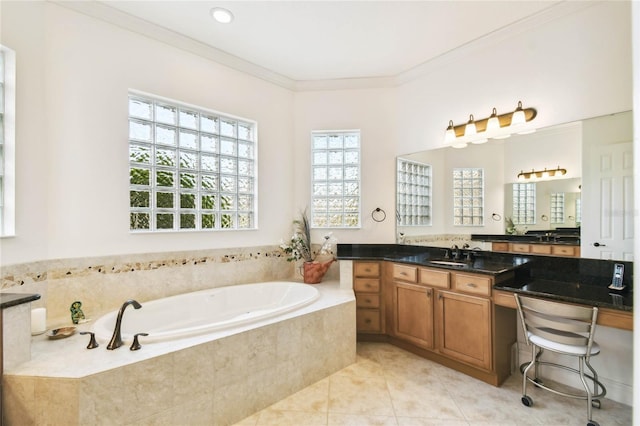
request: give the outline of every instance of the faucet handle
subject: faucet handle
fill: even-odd
[[[132,351],[135,351],[141,349],[141,346],[139,342],[139,336],[148,336],[148,333],[138,333],[134,335],[133,343],[130,347],[131,352]]]
[[[97,342],[95,337],[95,333],[86,331],[83,331],[79,333],[82,335],[90,334],[90,341],[88,345],[87,344],[87,349],[93,349],[99,346],[98,342]]]

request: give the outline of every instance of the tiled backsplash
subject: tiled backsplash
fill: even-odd
[[[39,301],[32,303],[32,307],[47,307],[47,327],[70,324],[70,305],[77,300],[81,301],[86,318],[94,319],[107,312],[118,308],[125,300],[135,298],[141,302],[182,293],[216,287],[253,282],[299,279],[294,264],[286,261],[286,257],[278,246],[245,247],[183,252],[155,253],[44,261],[2,267],[1,291],[37,293],[43,296]],[[337,263],[331,267],[327,277],[338,276]]]

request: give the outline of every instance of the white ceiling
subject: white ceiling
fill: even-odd
[[[329,1],[166,1],[143,0],[137,1],[105,0],[91,3],[99,6],[103,16],[119,13],[119,21],[126,21],[129,16],[161,28],[167,33],[183,36],[219,51],[232,60],[239,58],[250,65],[255,65],[292,81],[309,81],[366,78],[394,77],[486,35],[512,25],[559,3],[555,1]],[[230,25],[219,24],[210,17],[209,10],[214,7],[224,7],[233,12],[235,19]],[[74,2],[79,7],[86,7],[86,2]],[[63,6],[70,3],[59,1]]]

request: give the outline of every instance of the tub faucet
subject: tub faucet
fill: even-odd
[[[139,309],[142,307],[137,301],[133,300],[127,300],[119,309],[116,321],[113,335],[107,347],[108,350],[113,350],[123,345],[121,334],[121,324],[124,312],[127,306],[132,305],[135,309]]]

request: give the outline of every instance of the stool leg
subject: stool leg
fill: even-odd
[[[591,390],[585,379],[584,372],[584,357],[580,355],[579,360],[579,375],[584,387],[587,394],[587,413],[588,421],[591,422],[592,418],[592,395]],[[596,386],[598,385],[593,385]]]
[[[594,389],[593,391],[593,395],[597,395],[601,392],[600,391],[598,383],[598,375],[595,369],[591,366],[589,361],[589,357],[585,357],[585,363],[591,372],[592,375],[594,379],[593,382]]]
[[[544,350],[543,348],[539,348],[535,357],[535,380],[537,383],[540,379],[539,378],[539,360]]]

